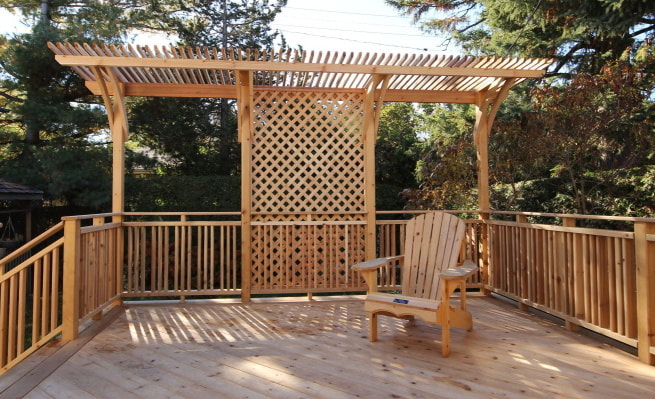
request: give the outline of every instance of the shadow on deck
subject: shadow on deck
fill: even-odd
[[[61,354],[69,345],[56,351],[48,347],[33,356],[32,365],[21,365],[4,376],[21,375],[12,386],[4,387],[3,397],[24,390],[29,398],[109,398],[126,397],[149,398],[181,397],[194,398],[343,398],[347,397],[386,398],[422,397],[426,398],[553,397],[582,398],[642,398],[651,396],[655,385],[655,367],[645,365],[629,354],[580,334],[567,331],[562,326],[493,298],[472,296],[468,305],[474,316],[475,330],[469,333],[453,329],[451,358],[440,357],[439,327],[418,321],[412,325],[400,320],[381,317],[379,342],[369,343],[367,318],[360,299],[287,302],[222,303],[207,301],[196,303],[156,305],[129,305],[116,311],[117,315],[105,323],[106,327],[94,336],[82,337],[67,357]],[[65,361],[52,366],[56,356]]]

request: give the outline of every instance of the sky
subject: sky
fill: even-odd
[[[282,32],[289,46],[293,48],[301,46],[308,50],[357,51],[396,53],[442,53],[453,52],[453,45],[449,48],[442,47],[443,40],[435,35],[423,33],[412,21],[411,17],[402,16],[394,9],[386,4],[384,0],[332,0],[328,2],[320,0],[288,0],[288,4],[277,17],[272,26]],[[0,12],[0,33],[21,33],[30,30],[18,17],[3,9]],[[168,44],[168,40],[164,37],[149,35],[139,35],[132,40],[136,44]]]
[[[328,2],[316,0],[289,0],[287,5],[274,21],[273,26],[281,31],[291,47],[301,45],[309,50],[337,50],[383,52],[418,52],[443,53],[446,49],[441,47],[443,40],[433,35],[424,33],[413,23],[411,17],[401,16],[398,11],[387,5],[384,0],[332,0]]]

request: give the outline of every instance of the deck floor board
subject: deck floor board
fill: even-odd
[[[379,341],[373,344],[367,340],[368,321],[361,300],[275,302],[267,301],[248,304],[211,302],[157,305],[130,305],[110,324],[31,391],[27,398],[113,398],[117,397],[170,398],[348,398],[352,397],[421,398],[553,398],[648,398],[655,389],[655,368],[639,362],[634,356],[585,335],[568,331],[557,323],[520,310],[498,299],[472,295],[468,302],[476,326],[472,332],[453,330],[451,358],[440,357],[440,328],[419,321],[412,323],[381,316]]]

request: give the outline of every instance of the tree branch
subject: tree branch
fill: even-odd
[[[486,18],[481,18],[481,19],[463,28],[456,30],[456,32],[460,34],[465,32],[470,29],[486,21]]]
[[[631,37],[635,37],[641,34],[645,33],[649,31],[655,30],[655,25],[651,25],[653,26],[650,26],[634,32],[629,36]]]
[[[0,96],[4,97],[12,101],[20,102],[20,103],[24,102],[24,100],[18,97],[16,97],[7,93],[6,91],[0,91]]]
[[[551,73],[552,74],[557,74],[562,67],[568,62],[575,52],[576,52],[584,47],[584,44],[581,42],[579,42],[574,46],[562,57],[560,59],[556,67]]]

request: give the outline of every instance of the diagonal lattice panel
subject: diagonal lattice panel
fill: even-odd
[[[351,213],[364,211],[364,153],[362,135],[363,93],[254,91],[254,122],[252,157],[252,214],[275,214],[292,212],[311,213]]]
[[[253,223],[251,232],[252,288],[254,292],[289,289],[306,290],[327,290],[348,287],[354,279],[360,279],[349,266],[364,259],[364,227],[363,220],[365,216],[363,122],[364,93],[307,92],[293,91],[255,91],[253,100],[254,122],[251,156],[251,200]]]

